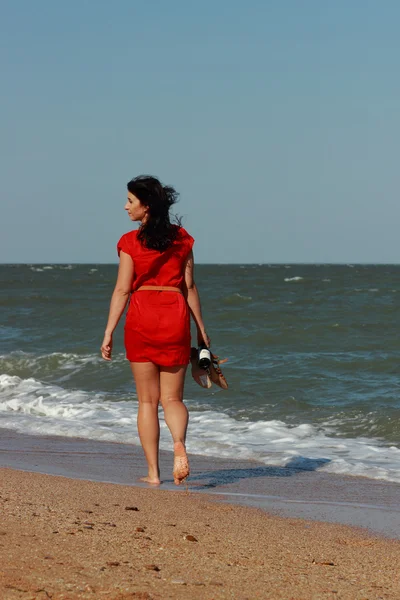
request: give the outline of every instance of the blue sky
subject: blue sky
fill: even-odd
[[[398,31],[400,5],[397,1],[339,0],[209,1],[196,2],[72,0],[61,2],[46,0],[3,0],[0,4],[1,133],[0,137],[1,179],[0,262],[117,262],[115,243],[132,226],[123,210],[127,180],[140,173],[150,173],[175,186],[182,196],[176,210],[196,240],[195,255],[198,262],[258,263],[281,262],[400,262],[398,237],[400,206],[397,197],[400,186],[399,150],[400,140],[400,45]]]

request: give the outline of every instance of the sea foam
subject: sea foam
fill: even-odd
[[[290,425],[281,420],[238,420],[222,411],[217,411],[205,406],[201,407],[192,399],[186,399],[189,409],[195,409],[191,413],[187,447],[190,453],[217,457],[251,459],[267,465],[288,466],[306,470],[316,469],[339,474],[358,475],[400,483],[400,449],[384,444],[378,439],[362,437],[350,439],[337,436],[335,427],[328,423],[319,426],[309,423]],[[97,393],[80,390],[67,390],[60,386],[45,384],[33,378],[24,378],[3,374],[0,378],[0,426],[13,429],[19,432],[40,435],[56,435],[139,444],[136,426],[138,404],[135,394]],[[160,412],[161,422],[161,449],[171,449],[170,435]]]

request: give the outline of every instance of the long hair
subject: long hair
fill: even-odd
[[[163,186],[157,178],[147,175],[140,175],[128,182],[127,187],[128,191],[139,199],[142,204],[148,207],[148,218],[140,227],[137,237],[140,242],[144,247],[162,252],[166,250],[170,247],[177,237],[181,221],[178,217],[175,217],[176,225],[172,224],[170,220],[169,211],[172,205],[176,203],[179,195],[173,187],[169,186]]]

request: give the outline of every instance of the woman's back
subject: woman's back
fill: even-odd
[[[184,276],[184,266],[187,258],[193,246],[194,240],[183,227],[172,226],[177,227],[178,231],[175,239],[167,250],[162,252],[144,247],[138,239],[138,231],[134,230],[122,236],[117,245],[118,254],[122,251],[130,255],[134,264],[134,277],[132,287],[133,292],[143,285],[166,286],[181,288]]]
[[[145,247],[138,238],[138,231],[134,230],[122,236],[117,246],[118,253],[123,251],[132,258],[134,269],[130,301],[125,324],[125,345],[128,359],[132,362],[152,362],[159,365],[170,366],[188,364],[190,357],[190,315],[185,297],[179,291],[183,286],[184,275],[186,261],[191,251],[194,240],[183,227],[179,227],[175,239],[167,249],[162,252]],[[177,291],[138,290],[143,286],[175,287]]]

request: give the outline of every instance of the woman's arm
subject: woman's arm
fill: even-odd
[[[112,335],[127,304],[131,290],[134,273],[134,265],[131,256],[121,250],[120,255],[120,260],[117,280],[111,300],[108,320],[101,349],[102,357],[106,360],[111,360],[112,344]]]
[[[185,268],[183,292],[188,304],[191,313],[196,325],[198,342],[199,344],[204,342],[208,348],[210,345],[210,340],[205,330],[202,314],[199,294],[194,279],[194,261],[193,252],[191,251],[186,259]]]

